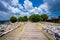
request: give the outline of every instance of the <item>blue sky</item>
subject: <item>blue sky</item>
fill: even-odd
[[[10,20],[8,19],[12,16],[20,17],[18,16],[26,16],[24,15],[29,16],[33,14],[39,14],[39,15],[43,14],[47,14],[49,18],[54,17],[55,18],[59,16],[60,16],[60,0],[0,0],[0,20]]]

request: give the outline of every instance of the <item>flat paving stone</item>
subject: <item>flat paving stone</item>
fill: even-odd
[[[46,36],[38,29],[34,23],[29,23],[26,27],[21,35],[19,40],[48,40]]]
[[[31,23],[29,21],[25,28],[22,32],[19,32],[19,28],[15,30],[10,33],[7,34],[2,37],[0,37],[0,40],[48,40],[48,38],[38,29],[34,23]]]

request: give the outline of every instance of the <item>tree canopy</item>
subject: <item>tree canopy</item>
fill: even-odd
[[[22,16],[24,17],[19,17],[18,20],[18,22],[27,21],[28,21],[28,20],[27,16]]]
[[[29,21],[27,20],[34,22],[45,21],[49,18],[48,17],[46,14],[38,15],[40,14],[34,14],[32,15],[28,18],[27,16],[19,17],[18,16],[18,20],[16,17],[12,16],[10,19],[11,22],[16,22],[16,21],[20,22]]]
[[[11,22],[13,23],[17,22],[17,18],[14,16],[13,15],[10,19]]]
[[[30,16],[29,19],[29,20],[33,22],[37,22],[40,21],[40,15],[36,14],[34,14]]]
[[[48,18],[47,14],[42,14],[41,17],[43,21],[46,21]]]
[[[38,14],[34,14],[30,16],[29,19],[31,21],[35,22],[44,21],[48,19],[48,16],[45,14],[40,15]]]

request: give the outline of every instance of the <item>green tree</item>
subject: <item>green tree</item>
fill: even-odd
[[[17,22],[17,18],[13,16],[10,18],[11,23],[12,22],[13,23]]]
[[[48,18],[47,14],[42,14],[41,17],[43,21],[46,21]]]
[[[43,21],[43,18],[41,16],[39,17],[40,21]]]
[[[20,22],[24,21],[28,21],[28,20],[27,16],[22,16],[24,17],[19,17],[18,20],[18,22],[22,21]]]
[[[30,21],[35,22],[39,22],[40,20],[40,15],[36,14],[34,14],[30,16],[29,19]]]
[[[27,16],[24,16],[23,19],[23,21],[28,21],[28,20]]]
[[[19,17],[18,20],[18,22],[21,22],[23,20],[22,17]]]

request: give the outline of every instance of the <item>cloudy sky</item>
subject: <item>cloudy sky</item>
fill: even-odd
[[[26,16],[24,15],[29,16],[33,14],[39,14],[39,15],[43,14],[47,14],[49,18],[53,17],[57,17],[60,16],[60,0],[0,0],[0,20],[7,20],[12,16],[16,16],[17,17],[22,16]]]

